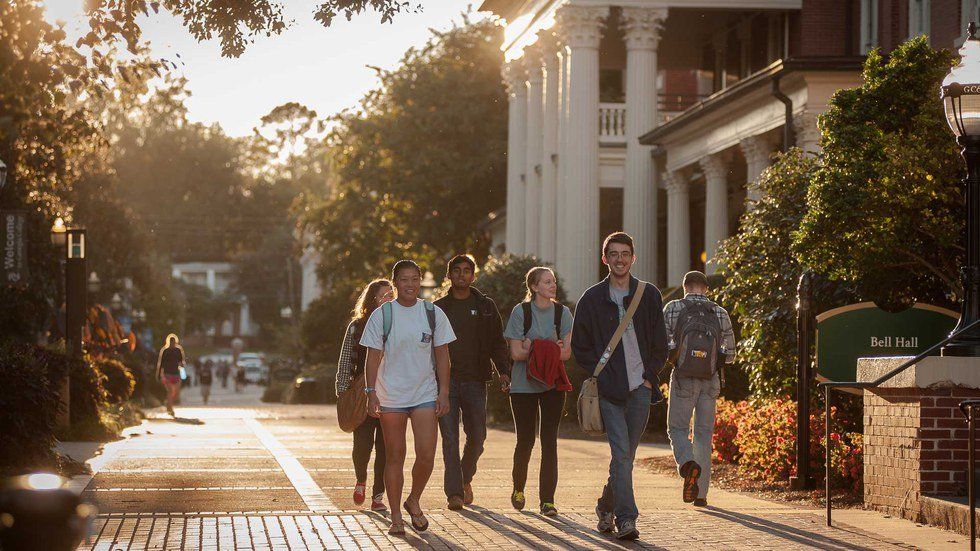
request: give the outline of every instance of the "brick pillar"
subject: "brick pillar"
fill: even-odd
[[[923,523],[921,496],[966,496],[966,481],[968,433],[965,417],[959,412],[958,405],[963,399],[980,397],[980,390],[958,386],[931,387],[879,388],[864,392],[864,501],[866,505],[890,514]]]

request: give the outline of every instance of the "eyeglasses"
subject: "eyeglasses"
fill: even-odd
[[[609,252],[604,255],[610,260],[628,259],[632,257],[633,253],[629,251],[623,251],[621,252],[615,251]]]

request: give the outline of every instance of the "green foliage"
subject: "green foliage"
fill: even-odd
[[[820,268],[829,278],[851,282],[861,296],[888,308],[923,301],[950,306],[954,300],[949,291],[962,297],[962,287],[955,275],[965,256],[961,238],[965,219],[959,182],[965,171],[936,94],[955,57],[948,50],[933,50],[924,35],[905,42],[886,57],[876,50],[867,57],[861,87],[838,91],[831,100],[829,110],[821,117],[823,155],[821,165],[813,172],[807,200],[807,209],[793,250],[803,263]]]
[[[7,341],[0,345],[0,424],[3,428],[0,432],[0,474],[5,475],[33,469],[54,459],[53,448],[56,442],[54,432],[58,412],[61,406],[55,381],[64,374],[68,359],[61,353],[22,343]]]
[[[208,287],[176,280],[173,284],[183,307],[184,317],[183,331],[193,333],[202,331],[226,318],[237,304],[231,297],[224,295],[215,295]]]
[[[752,393],[764,396],[778,396],[792,391],[795,386],[796,360],[796,312],[795,305],[799,278],[805,269],[792,248],[793,238],[805,213],[808,186],[819,161],[794,148],[787,154],[778,156],[759,182],[763,197],[743,218],[740,232],[724,242],[720,255],[726,280],[717,297],[741,323],[741,337],[737,358],[737,368],[747,372]],[[816,312],[851,302],[856,297],[840,285],[818,277],[815,281]]]
[[[135,377],[125,365],[120,361],[116,359],[104,358],[95,359],[95,365],[98,370],[103,376],[103,385],[105,389],[107,400],[113,404],[117,404],[127,401],[132,397],[136,383]]]
[[[526,274],[531,268],[539,266],[547,266],[555,269],[549,264],[529,255],[514,255],[509,253],[499,257],[490,257],[478,272],[473,285],[495,301],[505,324],[513,307],[525,300],[527,290],[525,284]],[[557,300],[566,306],[573,307],[568,301],[566,292],[562,284],[561,275],[555,270],[558,287]]]
[[[102,412],[109,406],[109,397],[105,388],[106,376],[99,370],[89,357],[82,360],[74,359],[69,360],[70,394],[70,433],[66,439],[100,441],[106,440],[114,436],[111,430],[103,420]]]
[[[460,250],[484,255],[488,245],[481,238],[476,225],[504,202],[505,184],[506,100],[500,78],[502,29],[485,20],[435,34],[424,47],[410,49],[395,70],[378,70],[381,87],[366,94],[358,110],[341,112],[328,139],[332,148],[336,182],[329,198],[305,204],[304,227],[322,254],[321,279],[325,288],[338,287],[337,297],[385,273],[395,261],[409,256],[437,275],[443,273],[443,262]]]
[[[90,32],[79,40],[77,44],[92,46],[105,42],[124,40],[130,50],[135,50],[142,36],[142,26],[144,18],[156,16],[162,8],[180,20],[189,33],[199,42],[217,37],[220,41],[223,56],[239,57],[256,36],[280,35],[291,24],[283,15],[283,4],[274,0],[251,0],[244,2],[225,2],[217,0],[104,0],[84,3],[90,20]],[[368,11],[380,13],[382,22],[390,22],[395,15],[408,11],[421,11],[421,2],[409,2],[402,0],[326,0],[314,9],[314,19],[329,27],[336,16],[341,15],[349,20],[355,15]]]

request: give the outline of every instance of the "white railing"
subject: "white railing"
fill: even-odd
[[[599,103],[599,140],[600,144],[626,144],[626,134],[625,130],[626,122],[626,108],[625,103]]]

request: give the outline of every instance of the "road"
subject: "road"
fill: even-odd
[[[91,464],[95,474],[72,481],[99,509],[92,539],[78,549],[108,551],[139,549],[534,549],[764,549],[779,548],[870,549],[945,548],[966,543],[961,536],[862,511],[840,512],[839,520],[856,526],[825,527],[820,510],[774,503],[742,494],[712,490],[709,509],[697,510],[681,502],[679,478],[638,471],[635,475],[641,540],[627,544],[596,533],[593,507],[607,470],[608,448],[602,441],[563,439],[560,443],[559,518],[540,517],[533,506],[519,514],[509,504],[511,458],[515,437],[508,431],[491,430],[474,486],[476,504],[460,513],[447,510],[442,492],[441,456],[422,502],[432,525],[427,533],[387,537],[387,517],[354,506],[350,496],[354,479],[350,460],[351,436],[337,429],[333,406],[292,406],[261,404],[256,387],[240,395],[216,386],[211,405],[203,408],[195,388],[185,390],[185,405],[178,407],[176,420],[155,409],[141,425],[127,430],[125,439],[111,444]],[[536,504],[537,450],[529,473],[528,504]],[[643,446],[639,457],[667,453],[661,446]]]

